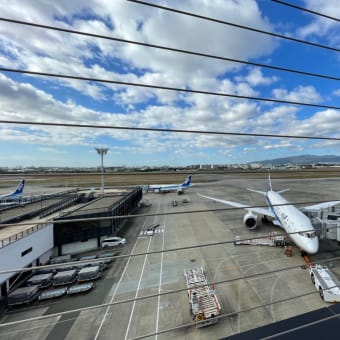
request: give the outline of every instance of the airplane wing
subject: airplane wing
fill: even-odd
[[[251,207],[250,209],[249,205],[245,205],[237,202],[229,201],[224,200],[198,194],[199,196],[215,201],[235,207],[239,208],[243,208],[249,211],[262,215],[268,216],[274,218],[275,218],[275,215],[270,210],[266,208],[256,207]]]
[[[313,205],[304,207],[301,209],[308,210],[313,210],[326,209],[336,205],[340,204],[340,201],[332,201],[328,202],[325,202],[318,204]]]

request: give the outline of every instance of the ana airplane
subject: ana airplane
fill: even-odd
[[[191,186],[191,176],[188,176],[182,184],[161,184],[145,186],[146,191],[157,192],[163,192],[163,193],[172,191],[176,191],[180,194],[181,193],[183,193],[183,191]]]
[[[282,227],[296,245],[301,249],[301,253],[314,254],[318,252],[319,246],[319,241],[315,230],[308,217],[303,214],[298,208],[291,204],[284,198],[280,194],[290,189],[281,190],[276,192],[272,190],[271,180],[269,174],[269,190],[266,192],[249,189],[247,190],[264,195],[269,208],[252,207],[239,203],[215,198],[198,194],[199,196],[225,204],[240,208],[244,208],[247,212],[242,220],[247,228],[252,230],[256,228],[257,224],[257,214],[263,215],[263,221],[268,220],[268,217],[272,219],[273,224]],[[327,208],[335,205],[340,204],[340,201],[332,201],[302,208],[306,210]]]
[[[25,179],[22,179],[18,185],[15,191],[12,192],[7,194],[0,195],[0,202],[7,202],[20,201],[22,197],[25,183]],[[0,204],[4,204],[5,203],[0,203]]]

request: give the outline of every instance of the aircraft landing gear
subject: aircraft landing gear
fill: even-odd
[[[261,222],[265,224],[269,223],[269,221],[268,217],[264,215],[261,220],[263,221]]]

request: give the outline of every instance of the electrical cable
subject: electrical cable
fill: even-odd
[[[311,295],[318,293],[319,292],[315,291],[311,291],[291,297],[274,301],[269,303],[262,304],[257,306],[243,309],[237,312],[231,312],[219,315],[214,317],[217,321],[218,320],[228,317],[233,317],[237,314],[240,314],[246,312],[255,310],[260,308],[264,308],[270,306],[280,303],[287,302],[296,299]],[[131,338],[128,340],[136,340],[143,339],[175,331],[185,328],[192,327],[196,326],[197,324],[204,323],[204,321],[199,321],[195,323],[189,323],[182,325],[170,328],[156,332],[149,333],[144,335]],[[316,321],[310,322],[306,324],[306,327],[310,325],[320,322],[332,319],[340,315],[340,313],[325,317]],[[264,338],[261,338],[261,340],[265,339],[269,339],[277,336],[275,335]],[[298,329],[303,328],[303,325],[295,328]],[[289,333],[289,331],[283,332],[282,333],[283,334]],[[295,329],[293,328],[290,330],[292,331]],[[334,286],[330,288],[335,288]],[[281,333],[278,333],[279,336]]]
[[[208,247],[212,247],[235,243],[235,240],[228,240],[224,241],[219,241],[207,243],[202,243],[195,245],[190,245],[182,247],[172,248],[142,252],[126,254],[122,255],[115,255],[105,259],[120,259],[125,258],[134,257],[164,253],[175,252],[200,248]],[[103,260],[97,259],[88,260],[76,261],[58,264],[53,264],[38,266],[32,266],[24,268],[10,268],[5,270],[1,270],[0,274],[10,273],[27,272],[34,270],[47,269],[51,269],[61,267],[70,266],[95,262],[95,263],[99,262]],[[315,232],[315,228],[309,229],[286,233],[286,232],[275,234],[275,236],[280,236],[284,237],[292,235],[308,233],[311,232]],[[259,239],[268,238],[268,235],[261,235],[254,237],[244,237],[238,240],[239,242],[244,241],[258,240]],[[327,227],[328,230],[336,229],[340,228],[340,226]]]
[[[299,105],[304,106],[331,109],[339,110],[340,107],[334,106],[317,104],[293,101],[251,96],[239,95],[234,94],[191,89],[185,88],[179,88],[168,86],[154,85],[142,83],[126,82],[122,81],[79,76],[44,72],[33,71],[0,67],[0,71],[21,74],[26,74],[38,76],[42,76],[55,78],[76,80],[87,81],[112,84],[126,86],[133,86],[137,87],[170,91],[175,91],[179,92],[199,94],[224,97],[240,99],[248,99],[258,101]]]
[[[249,137],[258,137],[275,138],[298,139],[319,140],[323,140],[340,141],[340,137],[332,137],[318,136],[278,134],[258,133],[249,133],[233,132],[217,131],[191,130],[176,129],[162,128],[138,127],[121,126],[105,125],[89,124],[63,123],[47,122],[27,121],[20,121],[6,120],[0,119],[0,124],[27,125],[47,126],[66,127],[88,128],[103,129],[112,129],[123,130],[140,131],[159,132],[182,133],[198,134],[207,135],[219,135]]]
[[[326,49],[338,52],[340,52],[340,49],[312,42],[307,41],[300,39],[292,37],[271,32],[266,31],[259,29],[238,24],[233,23],[222,20],[217,19],[200,15],[190,12],[188,12],[160,5],[143,1],[137,0],[127,0],[127,1],[164,10],[168,11],[201,19],[221,24],[239,28],[259,33],[279,38],[292,41],[303,44],[311,45],[312,46]]]
[[[277,3],[283,5],[300,10],[306,12],[319,16],[326,17],[324,18],[330,19],[335,21],[340,22],[340,19],[335,17],[330,16],[322,13],[305,8],[294,4],[289,3],[285,1],[279,0],[272,0],[272,1]]]
[[[31,318],[23,319],[11,322],[5,323],[0,323],[0,328],[14,325],[26,322],[30,322],[64,315],[72,313],[79,312],[101,308],[105,307],[109,307],[121,304],[129,303],[135,301],[139,301],[157,297],[167,295],[183,292],[185,292],[189,289],[187,287],[179,289],[158,293],[136,297],[123,300],[86,307],[65,311],[47,315],[43,315]],[[242,280],[248,280],[260,276],[264,276],[275,274],[279,272],[288,270],[301,268],[301,265],[295,265],[293,266],[277,269],[271,271],[260,273],[250,274],[245,276],[208,283],[211,285],[220,285]],[[318,263],[322,263],[336,260],[340,260],[340,257],[328,258],[330,259],[319,260]],[[270,303],[255,307],[255,308],[259,308],[265,306],[271,305],[273,303]],[[300,295],[288,298],[288,300],[294,299],[300,297]],[[235,313],[239,313],[243,311],[228,313],[228,315],[235,315]],[[306,294],[319,293],[314,290]],[[274,302],[277,303],[286,301],[285,299]],[[334,288],[339,286],[335,286],[328,289]],[[304,296],[305,292],[302,296]]]
[[[286,301],[300,297],[300,296],[296,296],[298,297],[293,297],[277,301],[255,307],[251,307],[250,309],[242,310],[237,313],[240,313],[249,310],[260,308],[277,303],[279,303],[283,301]],[[245,97],[248,99],[261,100],[272,101],[271,99],[263,98],[260,99],[255,97]],[[224,315],[219,316],[220,318],[228,316],[232,314],[235,314],[235,311],[234,313],[222,314]],[[316,105],[304,103],[300,103],[297,105],[303,105],[314,106]],[[169,330],[165,330],[160,332],[155,333],[155,335],[171,331]],[[316,106],[318,107],[322,107],[340,109],[335,107],[322,106]],[[99,80],[95,80],[84,78],[86,79],[79,79],[82,80],[97,81]],[[315,293],[315,291],[311,292],[313,293],[306,293],[302,295],[303,296]],[[150,85],[146,85],[144,84],[142,85],[133,85],[136,86],[144,86],[148,87]],[[135,299],[134,300],[144,299],[147,297],[144,297]],[[181,328],[189,326],[187,325],[183,325],[179,327]],[[296,104],[298,103],[292,102],[288,102],[291,104]],[[125,255],[128,256],[134,256],[134,254],[129,254],[131,255]],[[161,295],[166,293],[161,293],[163,294],[156,294],[156,296]],[[74,311],[72,311],[67,311],[67,313],[70,313]],[[300,137],[290,137],[293,138],[302,138]],[[6,70],[9,72],[17,72],[15,71],[10,71]],[[204,91],[204,94],[213,94],[211,93],[205,93]],[[94,306],[93,306],[90,308],[87,309],[93,309],[91,308],[96,306]],[[46,316],[49,317],[53,317],[50,315]],[[236,98],[239,98],[240,96],[236,96]],[[116,218],[123,218],[120,216]],[[328,261],[331,259],[328,259],[324,261]],[[59,314],[61,315],[65,312],[63,312]],[[24,71],[24,73],[27,73],[27,71]],[[111,303],[113,304],[117,304],[118,302],[116,303]],[[0,324],[0,327],[2,327],[2,324]],[[48,76],[54,76],[52,75],[47,75]],[[103,306],[105,305],[100,305],[100,307]],[[186,288],[182,290],[187,290]],[[315,139],[319,139],[317,138],[312,138]],[[112,217],[108,218],[111,219],[112,219]],[[81,261],[77,262],[80,263],[81,263]],[[163,89],[167,89],[169,88],[165,88]],[[279,101],[277,102],[281,102],[283,101]],[[327,138],[323,138],[321,139],[325,139]],[[101,259],[97,259],[97,261],[99,260]],[[98,306],[95,308],[99,308]],[[22,320],[19,321],[23,322]],[[45,76],[46,76],[46,74],[44,74]],[[57,77],[56,74],[55,77]],[[339,78],[335,79],[338,80],[338,79]],[[105,79],[104,82],[106,82]],[[244,98],[243,97],[243,96],[240,97]],[[256,239],[260,237],[255,238]],[[280,272],[282,270],[281,268]],[[137,2],[139,1],[134,1]],[[200,132],[203,133],[205,132]],[[150,253],[145,253],[148,254]],[[318,261],[321,262],[323,261]],[[122,303],[124,302],[119,302]],[[4,326],[6,325],[5,323]],[[188,324],[191,325],[193,324]],[[146,337],[148,336],[143,336]]]
[[[6,227],[21,226],[44,225],[52,222],[55,224],[72,223],[90,221],[100,221],[120,219],[130,219],[140,217],[150,217],[170,215],[178,215],[194,213],[216,212],[225,211],[242,210],[246,209],[259,208],[268,208],[268,205],[261,205],[249,205],[242,207],[235,207],[231,206],[223,208],[205,209],[193,210],[177,211],[173,211],[161,213],[132,214],[126,215],[94,217],[79,218],[59,219],[47,222],[45,221],[23,222],[15,223],[0,223],[0,228]],[[291,202],[286,203],[276,204],[271,205],[274,207],[294,205],[298,205],[328,203],[330,200],[326,200],[322,201],[319,200],[315,201]],[[333,200],[334,202],[339,200]],[[340,199],[339,202],[340,205]]]
[[[59,31],[67,33],[91,37],[109,40],[119,42],[152,48],[164,50],[174,52],[202,57],[209,58],[248,65],[260,67],[286,72],[309,76],[338,81],[340,77],[310,72],[308,71],[299,70],[283,67],[265,64],[248,61],[225,57],[214,55],[193,51],[175,48],[159,45],[140,42],[136,41],[96,34],[52,26],[45,25],[0,17],[0,21],[35,27],[40,28]]]

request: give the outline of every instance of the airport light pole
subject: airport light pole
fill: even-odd
[[[107,148],[103,148],[104,147],[100,148],[95,148],[97,152],[101,157],[101,190],[103,196],[104,194],[104,172],[103,159],[104,155],[108,152],[109,149]]]

